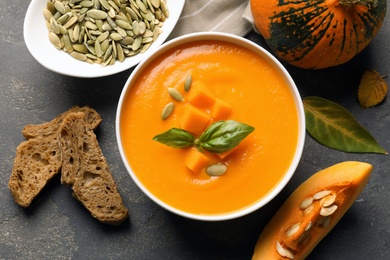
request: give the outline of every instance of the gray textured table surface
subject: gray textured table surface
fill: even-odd
[[[309,259],[388,259],[390,250],[390,167],[389,156],[370,154],[359,154],[345,153],[329,149],[319,144],[307,135],[303,156],[295,175],[279,196],[265,207],[247,216],[232,221],[207,223],[185,219],[167,212],[149,200],[134,184],[121,161],[115,138],[115,116],[117,104],[122,88],[132,70],[115,75],[98,79],[80,79],[60,75],[47,70],[35,61],[24,44],[22,31],[24,16],[30,1],[0,1],[0,138],[0,259],[250,259],[258,235],[285,198],[303,181],[315,172],[338,162],[348,160],[358,160],[370,162],[375,166],[371,179],[360,197],[338,224],[310,255]],[[50,120],[73,105],[89,105],[102,114],[103,121],[97,132],[101,146],[113,172],[125,204],[129,208],[130,218],[118,227],[106,226],[95,221],[77,200],[72,198],[69,188],[62,186],[56,177],[28,209],[23,209],[14,202],[7,186],[17,145],[23,140],[21,133],[24,124],[39,123]],[[386,18],[383,27],[369,47],[346,65],[319,71],[309,71],[286,66],[296,82],[302,96],[315,95],[330,99],[346,107],[363,126],[367,128],[386,150],[390,152],[390,103],[388,99],[378,106],[370,109],[362,110],[357,103],[357,86],[364,69],[376,69],[383,75],[390,75],[390,21]],[[266,47],[260,36],[252,33],[246,37]]]

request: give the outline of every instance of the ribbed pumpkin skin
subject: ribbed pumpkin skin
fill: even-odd
[[[339,3],[339,0],[250,0],[252,14],[254,18],[255,25],[270,47],[280,58],[295,66],[308,69],[318,69],[330,67],[342,64],[348,61],[365,48],[377,34],[382,25],[383,20],[386,14],[387,0],[378,0],[378,4],[375,8],[369,9],[367,7],[359,5],[351,6],[344,6]]]

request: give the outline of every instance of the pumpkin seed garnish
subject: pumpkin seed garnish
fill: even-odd
[[[162,112],[161,117],[162,120],[166,120],[172,113],[175,107],[174,103],[172,102],[171,102],[167,104],[164,108]]]
[[[219,163],[211,165],[206,168],[206,173],[211,176],[220,176],[226,173],[227,169],[227,165],[222,163]]]
[[[50,42],[58,49],[68,52],[73,58],[91,63],[97,63],[105,66],[114,64],[117,61],[123,61],[126,57],[130,57],[145,52],[161,33],[163,24],[168,15],[161,15],[161,13],[167,14],[165,0],[124,0],[48,0],[43,13],[49,33],[48,37]],[[109,44],[114,47],[108,48]]]
[[[184,97],[183,96],[177,89],[173,88],[168,88],[168,92],[171,97],[175,100],[180,102],[184,101]]]
[[[184,87],[184,89],[187,93],[190,89],[192,84],[192,75],[190,74],[188,75],[187,76],[185,80]]]

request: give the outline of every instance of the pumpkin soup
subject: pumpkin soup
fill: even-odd
[[[288,84],[275,67],[259,55],[245,48],[227,42],[214,40],[204,40],[177,46],[165,52],[149,63],[137,76],[124,98],[120,121],[120,133],[125,156],[139,181],[156,197],[167,204],[180,210],[193,214],[216,215],[230,213],[251,206],[269,193],[283,178],[290,166],[297,148],[298,136],[298,116],[296,105]],[[233,149],[219,153],[198,149],[194,146],[179,149],[165,145],[153,140],[155,136],[174,128],[185,130],[197,139],[209,126],[222,120],[233,120],[253,127],[254,131],[249,134]],[[162,116],[162,111],[170,104],[169,113]],[[208,174],[206,169],[213,165],[214,174]],[[183,98],[175,98],[175,94]]]

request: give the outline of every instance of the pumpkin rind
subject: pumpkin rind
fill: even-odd
[[[320,69],[343,64],[351,59],[365,48],[377,34],[382,25],[386,12],[387,4],[386,0],[378,0],[377,6],[370,8],[360,5],[349,6],[341,5],[339,0],[250,0],[251,9],[255,25],[270,47],[280,58],[295,66],[303,68]]]
[[[293,255],[295,260],[302,259],[308,256],[315,247],[330,231],[338,222],[345,213],[351,206],[362,191],[369,179],[372,169],[372,165],[367,163],[352,161],[348,161],[334,165],[314,174],[297,188],[283,204],[267,225],[261,234],[256,244],[252,260],[273,259],[284,259],[277,250],[277,245],[286,249]],[[330,212],[334,209],[336,210],[327,217],[320,214],[324,207]],[[329,194],[325,193],[323,198],[314,198],[326,190]],[[311,199],[310,203],[306,203],[307,199]],[[310,211],[306,210],[311,207]]]

